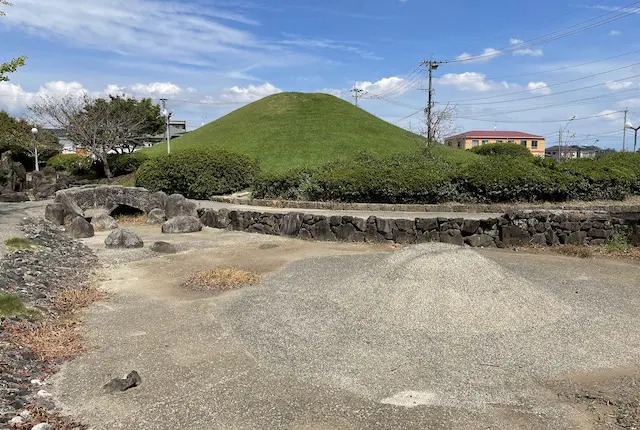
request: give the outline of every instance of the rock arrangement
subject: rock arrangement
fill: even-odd
[[[640,245],[640,228],[637,217],[621,214],[617,216],[605,213],[567,213],[548,211],[525,211],[506,214],[499,218],[476,220],[457,218],[386,219],[373,217],[365,219],[348,216],[333,216],[329,217],[302,213],[268,213],[206,209],[200,211],[200,220],[204,225],[215,228],[328,241],[371,242],[410,244],[414,243],[437,242],[475,247],[503,247],[530,243],[542,245],[573,244],[601,244],[617,233],[631,234],[633,241]]]
[[[0,291],[18,295],[28,307],[35,307],[43,314],[51,313],[51,304],[58,288],[82,288],[88,284],[90,276],[99,263],[95,254],[83,244],[70,238],[62,229],[42,220],[28,220],[21,226],[26,236],[37,249],[26,251],[17,251],[6,254],[0,262]],[[41,360],[31,351],[13,346],[6,338],[7,334],[6,330],[0,330],[0,354],[2,361],[0,368],[0,428],[13,420],[13,424],[17,425],[28,420],[28,414],[24,409],[29,404],[35,404],[51,410],[54,406],[46,389],[46,377],[55,370],[55,366]],[[2,322],[2,328],[7,323],[12,323],[11,319],[7,319]]]
[[[124,228],[118,228],[113,230],[105,240],[105,246],[108,248],[126,248],[124,249],[142,248],[144,244],[143,240],[132,230]]]

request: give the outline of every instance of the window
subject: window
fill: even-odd
[[[462,142],[460,141],[458,141],[457,145],[458,149],[461,149],[462,147]]]
[[[477,147],[479,145],[479,141],[477,140],[472,140],[472,147]]]
[[[482,140],[482,145],[486,145],[490,142],[488,140]]]
[[[512,144],[516,142],[513,140],[508,140],[508,143],[512,143]]]
[[[496,140],[496,143],[504,143],[504,141],[502,140]]]
[[[531,148],[534,149],[538,149],[538,142],[537,140],[533,140],[531,143]]]
[[[522,146],[526,147],[527,145],[527,141],[525,140],[521,140],[520,143]]]

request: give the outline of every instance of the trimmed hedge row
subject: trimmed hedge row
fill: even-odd
[[[511,155],[489,155],[459,162],[443,159],[428,153],[421,156],[397,156],[389,158],[360,157],[354,160],[334,163],[313,171],[294,171],[281,175],[262,175],[254,183],[254,197],[349,202],[428,204],[452,201],[463,202],[495,203],[548,201],[559,202],[574,200],[620,200],[631,194],[640,194],[640,155],[626,153],[609,156],[599,159],[586,159],[574,160],[563,163],[531,157],[515,157]]]
[[[232,193],[246,188],[252,184],[259,168],[256,162],[245,156],[219,150],[194,148],[196,149],[185,149],[170,155],[165,155],[149,159],[141,165],[136,174],[136,185],[152,191],[157,191],[161,190],[169,194],[178,193],[193,199],[207,199],[214,195]]]
[[[71,174],[83,175],[89,173],[92,169],[93,161],[91,157],[74,154],[57,154],[49,159],[47,162],[47,166],[51,166],[58,172],[65,172]]]

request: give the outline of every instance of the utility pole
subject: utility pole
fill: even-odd
[[[625,108],[624,113],[623,133],[623,140],[622,151],[625,152],[626,150],[626,131],[628,127],[627,126],[627,122],[628,108]]]
[[[432,112],[434,104],[433,101],[433,93],[434,95],[432,80],[433,71],[438,69],[439,65],[443,63],[441,62],[431,60],[427,61],[423,61],[422,64],[427,65],[429,78],[428,79],[428,104],[426,109],[427,117],[427,141],[429,144],[433,140],[432,119]]]
[[[358,100],[360,95],[364,90],[354,87],[350,92],[354,93],[355,101],[355,106],[358,107]]]
[[[160,99],[162,103],[162,114],[165,119],[165,136],[167,144],[167,152],[169,155],[171,151],[170,144],[170,120],[172,113],[172,112],[167,111],[166,107],[166,103],[167,99],[165,98],[161,98],[163,99]]]
[[[562,156],[562,135],[563,133],[561,125],[559,129],[558,146],[558,160],[559,162]]]

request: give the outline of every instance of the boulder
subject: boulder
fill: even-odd
[[[171,234],[188,233],[202,231],[203,226],[199,219],[193,216],[177,216],[179,217],[174,217],[165,222],[162,226],[162,233]]]
[[[142,240],[133,230],[129,229],[118,228],[113,230],[105,240],[105,246],[108,248],[140,248],[144,246],[144,244]]]
[[[148,205],[146,209],[148,213],[154,209],[160,209],[165,210],[168,196],[163,191],[159,191],[150,195],[148,199]]]
[[[568,235],[567,240],[567,244],[573,244],[580,245],[585,244],[587,237],[587,232],[583,231],[576,231]]]
[[[485,248],[496,247],[496,244],[494,240],[491,236],[484,234],[475,234],[464,239],[465,243],[472,247],[481,247]]]
[[[363,233],[357,230],[355,226],[350,223],[345,223],[336,228],[335,229],[335,235],[339,240],[353,242],[364,242],[365,238]]]
[[[188,200],[183,196],[179,194],[173,194],[166,199],[165,210],[166,215],[167,219],[183,216],[197,217],[197,208],[196,204]]]
[[[142,379],[136,371],[132,371],[127,375],[123,378],[115,378],[113,379],[103,387],[108,393],[118,392],[122,392],[134,387],[138,386],[142,383]]]
[[[65,208],[63,204],[57,203],[52,203],[47,205],[45,209],[45,219],[46,219],[54,224],[59,226],[64,224],[65,212]]]
[[[54,202],[62,205],[65,217],[70,215],[74,217],[84,217],[83,211],[76,203],[75,201],[70,198],[66,191],[59,191],[56,195]]]
[[[329,221],[325,219],[318,222],[311,226],[309,230],[313,238],[317,240],[324,241],[335,241],[337,240],[336,236],[331,229]]]
[[[164,223],[167,219],[165,211],[161,209],[157,208],[151,210],[148,214],[147,221],[148,224],[160,224]]]
[[[500,234],[500,239],[504,246],[522,245],[524,243],[529,243],[531,236],[528,231],[516,226],[512,225],[506,225],[501,227]]]
[[[480,226],[480,221],[478,220],[473,220],[467,219],[463,221],[461,230],[464,235],[473,235],[477,233]]]
[[[281,227],[280,230],[280,235],[285,236],[297,236],[303,223],[303,213],[289,213],[283,216]]]
[[[422,218],[415,219],[416,227],[418,231],[427,232],[438,229],[438,223],[437,219],[433,218],[426,219]]]
[[[9,192],[5,192],[0,195],[0,202],[7,203],[17,203],[29,201],[28,195],[24,192],[15,192],[11,191]]]
[[[640,224],[638,225],[633,226],[631,237],[630,239],[633,246],[640,246]]]
[[[177,253],[177,248],[173,244],[166,242],[162,241],[158,241],[153,243],[151,247],[150,246],[151,251],[158,253],[171,254]]]
[[[58,188],[57,184],[49,183],[42,183],[37,186],[33,191],[34,195],[37,200],[43,200],[48,198],[54,195],[59,188]]]
[[[94,230],[99,231],[103,231],[112,230],[118,228],[118,225],[114,218],[105,212],[103,212],[91,218],[91,223],[93,226]]]
[[[454,245],[463,246],[464,244],[463,238],[461,232],[458,230],[448,230],[448,231],[440,233],[440,242]]]
[[[92,225],[88,221],[82,217],[75,217],[69,224],[66,229],[68,234],[74,238],[88,238],[94,236],[94,229]]]

